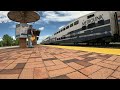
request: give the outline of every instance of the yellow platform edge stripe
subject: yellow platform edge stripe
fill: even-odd
[[[120,49],[110,48],[101,48],[91,47],[87,47],[73,46],[65,46],[51,45],[43,45],[41,46],[46,46],[60,48],[69,49],[74,50],[78,50],[91,52],[100,53],[107,54],[120,55]]]

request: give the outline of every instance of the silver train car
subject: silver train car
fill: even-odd
[[[76,45],[80,43],[95,44],[109,44],[111,42],[120,42],[120,11],[97,11],[92,13],[91,13],[78,18],[78,19],[75,20],[66,25],[62,28],[56,32],[51,36],[42,41],[42,44],[72,44]]]

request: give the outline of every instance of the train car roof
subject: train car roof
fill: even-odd
[[[80,18],[87,16],[91,14],[97,13],[99,11],[94,11],[90,13],[79,17],[73,20],[69,23],[67,24],[57,31],[55,32],[57,32],[64,28],[70,24],[74,22]]]

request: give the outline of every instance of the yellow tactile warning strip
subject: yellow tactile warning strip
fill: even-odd
[[[120,49],[110,48],[101,48],[91,47],[87,47],[73,46],[65,46],[51,45],[45,45],[47,46],[54,47],[67,49],[78,50],[86,51],[91,52],[101,53],[105,54],[109,54],[120,55]]]

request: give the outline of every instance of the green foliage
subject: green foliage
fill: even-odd
[[[0,47],[3,47],[3,43],[4,42],[0,41]]]
[[[13,40],[13,45],[19,45],[19,39],[15,39],[17,40]]]
[[[14,40],[13,39],[13,38],[6,34],[5,34],[2,39],[2,41],[0,41],[0,47],[4,46],[8,46],[19,45],[19,40],[18,39]]]
[[[13,37],[12,39],[9,35],[5,34],[3,37],[3,45],[6,46],[12,46],[13,42]]]

